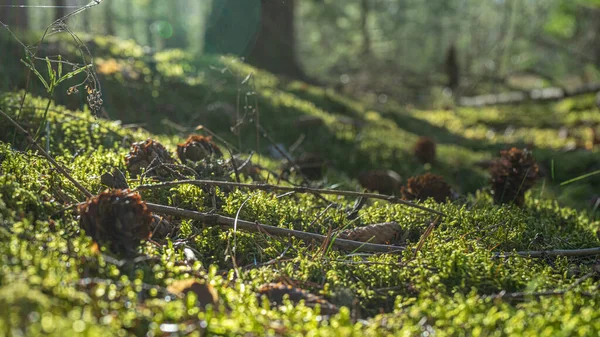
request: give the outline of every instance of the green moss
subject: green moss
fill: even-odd
[[[571,125],[576,135],[585,133],[580,121],[594,120],[587,110],[567,114],[558,106],[446,111],[372,111],[355,102],[319,88],[286,82],[227,57],[194,58],[180,50],[156,54],[156,75],[141,58],[131,63],[131,71],[139,72],[139,79],[127,79],[123,73],[103,76],[108,115],[122,119],[122,123],[94,117],[87,111],[74,111],[53,103],[49,114],[50,130],[40,142],[77,180],[94,193],[104,188],[99,176],[116,168],[126,173],[125,158],[131,143],[151,137],[159,140],[172,152],[196,125],[203,124],[243,150],[257,150],[254,161],[275,170],[281,162],[267,156],[268,141],[262,137],[258,149],[253,118],[258,117],[271,137],[289,147],[303,133],[288,127],[299,116],[316,116],[325,121],[321,127],[307,130],[302,150],[318,152],[332,163],[324,183],[357,189],[356,173],[368,168],[391,168],[405,177],[430,171],[443,175],[463,195],[456,201],[439,204],[430,199],[422,204],[447,214],[415,253],[422,235],[433,219],[429,213],[380,201],[368,201],[354,220],[347,217],[355,201],[351,198],[218,188],[214,191],[186,184],[142,192],[145,201],[208,212],[216,202],[218,214],[275,226],[327,235],[336,230],[395,220],[406,234],[407,248],[402,254],[355,254],[292,238],[229,230],[186,219],[166,218],[176,229],[170,237],[157,236],[142,245],[137,261],[120,260],[104,247],[96,251],[90,238],[79,228],[74,205],[86,197],[36,153],[26,149],[26,139],[5,121],[0,122],[0,305],[17,309],[0,314],[0,331],[20,335],[162,335],[177,328],[181,335],[316,335],[365,336],[434,333],[438,335],[545,335],[597,335],[598,278],[592,276],[560,296],[501,297],[502,293],[566,290],[592,270],[593,258],[497,258],[497,253],[516,251],[589,248],[600,244],[595,234],[600,225],[593,215],[564,205],[582,203],[598,185],[597,177],[585,181],[590,187],[557,184],[597,165],[595,152],[560,153],[555,151],[575,139],[554,137],[559,125]],[[516,143],[534,142],[534,155],[548,172],[544,181],[526,195],[526,207],[495,206],[486,188],[488,176],[472,165],[479,160],[493,158],[499,149]],[[287,302],[277,308],[255,294],[261,284],[284,279],[342,306],[339,315],[321,317],[320,309]],[[37,128],[47,101],[29,94],[20,108],[23,92],[6,92],[0,96],[0,108],[31,131]],[[173,281],[197,277],[210,283],[219,294],[218,304],[205,310],[195,306],[192,300],[166,293]],[[141,49],[129,42],[94,37],[94,52],[98,59],[123,61],[128,57],[140,57]],[[241,96],[240,114],[248,118],[239,138],[230,132],[231,116],[204,110],[212,102],[236,103],[239,87]],[[421,134],[435,138],[438,143],[437,161],[425,167],[411,156],[412,145]],[[359,129],[341,123],[347,115],[365,122]],[[152,181],[126,175],[131,188]],[[145,122],[144,129],[122,127],[129,122]],[[66,98],[57,96],[58,102],[68,105]],[[165,116],[178,125],[162,121]]]

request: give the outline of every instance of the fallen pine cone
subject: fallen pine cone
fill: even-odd
[[[137,175],[141,173],[142,169],[146,170],[147,174],[153,176],[166,177],[169,175],[170,171],[161,166],[161,164],[173,164],[174,160],[168,150],[163,145],[156,141],[148,138],[147,140],[134,143],[131,147],[129,154],[125,157],[128,170],[133,175]]]
[[[297,303],[303,300],[307,307],[315,307],[316,304],[319,304],[321,309],[321,313],[325,315],[332,315],[338,313],[338,308],[321,297],[308,292],[304,290],[280,283],[268,283],[260,286],[258,290],[259,296],[264,295],[268,298],[271,303],[275,303],[277,305],[281,305],[283,302],[284,295],[288,295],[290,302]]]
[[[533,187],[539,176],[539,168],[535,160],[527,149],[521,150],[514,147],[509,150],[500,151],[501,158],[495,162],[491,169],[491,179],[492,191],[495,203],[499,204],[506,203],[513,203],[521,207],[524,203],[524,196],[526,191]]]
[[[118,254],[131,255],[135,254],[142,240],[147,239],[151,236],[151,229],[152,215],[138,193],[133,193],[128,190],[113,189],[105,191],[79,206],[80,220],[80,227],[99,245],[109,244],[109,249],[113,252]]]
[[[423,163],[427,163],[431,164],[435,161],[436,153],[436,144],[431,138],[425,137],[420,137],[417,141],[414,147],[413,151],[415,156],[419,161]]]
[[[184,164],[188,161],[196,162],[211,157],[215,157],[219,158],[223,156],[222,152],[216,144],[212,141],[212,137],[208,136],[194,135],[190,135],[185,143],[179,144],[177,146],[177,153],[180,159]]]
[[[261,169],[257,166],[253,164],[250,161],[242,159],[236,156],[225,163],[230,167],[231,171],[235,171],[236,168],[239,173],[246,175],[244,176],[251,177],[255,181],[261,181]],[[235,170],[234,166],[235,164]]]
[[[189,292],[193,292],[196,296],[196,304],[200,307],[204,308],[208,305],[210,305],[214,308],[217,304],[219,297],[217,292],[214,287],[204,281],[199,281],[195,279],[188,279],[186,280],[182,280],[174,281],[171,285],[167,287],[167,291],[168,291],[179,296],[186,296]]]
[[[425,200],[431,197],[438,203],[444,202],[448,199],[452,197],[452,191],[450,186],[444,180],[442,176],[437,175],[430,173],[425,173],[427,174],[409,178],[406,185],[401,188],[402,198],[406,200]]]
[[[392,195],[393,194],[398,194],[401,186],[401,178],[399,174],[394,171],[390,170],[370,170],[360,174],[358,178],[360,185],[364,188],[371,191],[378,191],[379,193]]]
[[[300,170],[300,174],[304,176],[310,180],[318,180],[322,178],[326,167],[326,162],[320,155],[312,153],[304,153],[296,159],[290,163],[289,162],[282,167],[283,175],[285,177],[290,173],[295,171]]]
[[[115,168],[112,173],[107,172],[101,175],[101,183],[111,188],[124,189],[128,189],[129,187],[125,177],[121,171]]]
[[[398,242],[398,238],[402,232],[402,229],[398,223],[394,222],[390,222],[386,223],[374,224],[356,228],[343,230],[338,233],[337,238],[376,244],[392,244]]]

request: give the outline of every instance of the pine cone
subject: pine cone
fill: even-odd
[[[425,163],[432,163],[435,161],[436,153],[436,144],[431,138],[425,137],[420,137],[417,141],[414,147],[414,155],[420,162]]]
[[[169,286],[167,288],[168,291],[179,296],[186,296],[188,292],[193,292],[196,296],[196,303],[199,307],[204,308],[208,305],[216,308],[219,298],[218,294],[214,287],[203,280],[188,279],[186,280],[181,280],[175,281]]]
[[[85,203],[79,206],[80,220],[80,226],[94,241],[100,245],[109,244],[110,250],[117,254],[134,255],[140,244],[141,240],[149,238],[151,234],[150,227],[152,220],[152,213],[147,209],[146,205],[141,199],[140,195],[136,193],[132,193],[128,190],[112,189],[114,190],[108,190],[90,199]]]
[[[304,290],[280,283],[268,283],[260,286],[258,292],[259,296],[264,295],[273,303],[279,305],[283,303],[284,295],[288,295],[290,301],[296,303],[304,299],[306,307],[313,307],[317,304],[320,304],[322,314],[327,315],[331,315],[338,312],[338,308],[321,297],[308,292]]]
[[[395,172],[391,170],[372,170],[361,173],[358,178],[360,185],[364,188],[371,191],[377,191],[383,194],[398,194],[401,186],[401,177]]]
[[[228,169],[233,173],[237,168],[238,173],[244,174],[245,176],[250,177],[255,181],[261,181],[261,169],[247,160],[245,160],[236,156],[226,162]],[[235,169],[233,168],[235,164]]]
[[[512,148],[509,150],[500,151],[501,158],[492,165],[491,170],[491,176],[492,191],[495,203],[499,204],[506,203],[513,203],[519,206],[524,205],[524,193],[534,185],[539,176],[539,168],[535,160],[527,149],[523,150]]]
[[[437,175],[430,173],[425,173],[427,174],[409,178],[405,187],[404,185],[401,190],[402,198],[406,200],[425,200],[431,197],[437,202],[445,202],[447,198],[451,198],[452,194],[451,188],[444,180],[442,176]]]
[[[125,157],[128,170],[133,175],[137,175],[141,173],[142,169],[145,169],[148,175],[155,176],[165,177],[169,175],[170,171],[159,165],[164,164],[171,164],[175,162],[168,150],[163,145],[156,141],[148,138],[147,140],[134,143],[131,147],[129,154]]]
[[[353,240],[354,241],[367,242],[375,244],[391,244],[397,242],[398,237],[402,234],[402,229],[398,223],[394,222],[375,224],[344,230],[339,232],[337,237],[341,239]]]
[[[318,180],[322,178],[326,167],[326,163],[320,155],[312,153],[304,153],[292,162],[294,163],[287,163],[282,167],[284,175],[285,176],[291,172],[295,171],[299,168],[301,174],[310,180]]]
[[[218,146],[212,141],[212,137],[208,136],[207,137],[198,135],[190,135],[184,144],[178,144],[177,149],[177,153],[180,159],[184,164],[188,161],[196,162],[209,157],[222,157],[223,155]]]

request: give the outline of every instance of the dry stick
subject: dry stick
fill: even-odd
[[[78,182],[59,164],[32,138],[28,131],[23,128],[8,115],[0,109],[0,114],[10,121],[18,130],[24,134],[29,142],[48,159],[53,166],[62,174],[68,179],[83,193],[88,197],[94,196],[84,187]]]
[[[416,208],[442,216],[446,216],[445,213],[407,201],[403,200],[399,197],[380,194],[338,190],[319,189],[306,187],[292,187],[264,184],[252,184],[207,180],[180,180],[160,183],[151,185],[140,185],[133,191],[140,191],[175,186],[183,184],[188,184],[200,186],[207,185],[238,187],[248,188],[252,190],[266,190],[264,191],[276,190],[288,192],[309,193],[336,195],[355,197],[363,197],[375,199],[379,199],[394,203],[402,204],[407,206]]]
[[[487,298],[498,299],[500,298],[517,299],[525,297],[529,297],[556,296],[563,295],[572,290],[577,286],[581,284],[586,280],[591,277],[595,275],[595,272],[591,272],[578,279],[572,284],[568,287],[562,290],[556,290],[533,292],[522,292],[508,293],[505,291],[492,295],[485,295],[482,297]],[[582,292],[581,294],[585,296],[588,293]]]
[[[302,171],[298,164],[286,153],[280,147],[275,141],[267,132],[262,126],[257,124],[258,127],[263,134],[264,137],[274,146],[275,150],[287,160],[297,171],[297,173],[301,175],[304,180],[309,181],[310,181]]]
[[[495,253],[493,257],[502,258],[513,256],[519,256],[535,258],[562,256],[572,257],[577,256],[585,256],[600,255],[600,247],[590,248],[569,250],[565,250],[557,249],[559,250],[537,251],[526,251],[503,253]]]
[[[236,221],[234,218],[224,216],[216,214],[211,214],[188,210],[180,208],[150,203],[145,203],[150,211],[167,215],[177,216],[201,221],[207,225],[215,225],[233,228]],[[292,236],[307,241],[313,240],[319,242],[324,242],[328,238],[323,235],[295,230],[271,226],[239,219],[237,221],[237,228],[243,230],[251,232],[258,232],[263,231],[269,234],[277,236]],[[343,249],[367,252],[395,252],[404,251],[404,247],[379,244],[373,244],[342,239],[337,238],[334,242],[333,245]]]

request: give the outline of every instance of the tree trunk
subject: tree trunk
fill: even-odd
[[[260,0],[213,0],[210,14],[208,18],[204,41],[204,52],[212,54],[231,54],[239,56],[246,55],[251,44],[253,38],[258,31],[260,23]]]
[[[108,1],[100,5],[105,7],[104,8],[104,25],[106,34],[114,36],[115,35],[114,20],[113,14],[111,6],[112,1]]]
[[[132,2],[131,0],[127,0],[126,2],[125,0],[125,24],[127,28],[128,33],[128,37],[131,39],[135,39],[135,20],[133,20],[134,13],[133,10]]]
[[[247,58],[248,63],[275,73],[298,79],[307,79],[298,62],[296,54],[295,21],[295,0],[280,1],[266,0],[261,0],[261,11],[260,29],[251,48]]]
[[[54,0],[55,11],[54,20],[56,20],[60,19],[66,15],[66,7],[65,9],[66,4],[66,0]]]
[[[456,49],[455,45],[453,43],[448,49],[446,53],[445,67],[447,78],[447,86],[451,89],[454,94],[459,85],[460,77],[460,71]]]
[[[370,10],[368,0],[361,0],[361,23],[362,45],[362,50],[361,52],[363,56],[369,55],[371,50],[371,41],[368,29],[368,18]]]
[[[27,5],[27,0],[5,0],[5,4],[9,7],[5,7],[0,10],[0,21],[5,24],[9,26],[8,28],[12,30],[16,28],[17,29],[26,30],[28,27],[28,17],[26,8],[11,7],[11,6],[22,5]]]
[[[275,73],[294,78],[305,79],[304,74],[297,62],[294,26],[294,0],[214,0],[205,35],[205,53],[232,54],[240,56],[245,56],[248,63]]]

